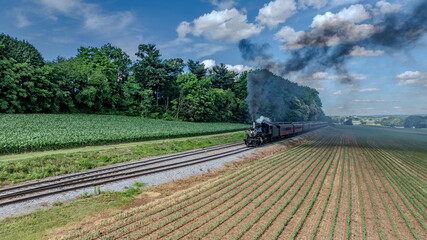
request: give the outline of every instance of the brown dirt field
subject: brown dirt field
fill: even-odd
[[[394,154],[390,152],[382,151],[381,150],[377,152],[379,152],[384,155],[391,159],[392,160],[387,159],[387,160],[396,164],[395,166],[399,168],[400,168],[400,170],[407,173],[408,174],[424,181],[427,179],[425,175],[422,175],[422,173],[416,171],[416,166],[409,166],[407,162],[403,160],[408,160],[406,159],[400,159]],[[403,176],[407,177],[408,175],[403,174]],[[405,156],[405,158],[409,157],[410,156]]]
[[[351,146],[350,151],[350,165],[351,177],[352,195],[351,200],[352,198],[351,207],[350,232],[350,239],[363,239],[363,229],[362,214],[361,209],[360,194],[357,185],[357,180],[361,180],[356,178],[356,170],[354,166],[354,162],[355,158],[354,154],[355,148],[354,146]]]
[[[318,231],[316,235],[316,239],[328,239],[330,234],[330,230],[332,226],[332,221],[337,201],[338,197],[339,189],[340,175],[343,174],[342,169],[342,163],[343,165],[342,156],[343,152],[342,147],[337,154],[336,158],[339,162],[337,168],[338,168],[336,174],[333,185],[330,199],[329,200],[320,224],[319,227]]]
[[[378,219],[383,237],[386,239],[395,239],[397,238],[395,234],[385,208],[382,202],[380,195],[384,196],[384,191],[379,190],[379,194],[375,186],[375,179],[376,175],[371,172],[373,171],[370,167],[369,162],[371,159],[367,157],[364,153],[361,160],[363,170],[365,174],[368,186],[370,188],[373,199],[378,217]],[[369,173],[371,173],[374,178],[373,180]],[[376,216],[371,216],[374,217]]]
[[[264,197],[263,195],[260,196],[253,201],[250,205],[246,206],[247,209],[251,209],[251,213],[247,216],[225,235],[224,238],[227,239],[236,234],[251,220],[255,217],[257,213],[266,206],[282,192],[282,190],[286,188],[294,179],[296,179],[297,175],[302,172],[303,168],[308,164],[308,162],[300,165],[300,166],[297,170],[292,176],[289,180],[287,180],[285,184],[279,185],[280,181],[273,186],[268,189],[267,192],[273,190],[278,185],[279,189],[261,204],[257,207],[255,207],[256,203]],[[308,172],[313,166],[313,164],[299,177],[294,185],[295,186],[301,179],[305,177]],[[293,190],[295,189],[291,187],[285,194],[283,197],[284,198],[290,194]],[[231,219],[231,223],[234,220],[239,218],[240,214],[244,214],[243,213],[237,214]],[[212,235],[208,235],[207,238],[214,236],[214,232]],[[287,177],[286,175],[282,178],[284,179]],[[317,154],[316,151],[312,153]]]
[[[381,171],[388,173],[388,167],[401,170],[405,173],[411,173],[406,163],[397,156],[388,154],[385,150],[381,150],[387,157],[391,157],[394,161],[385,158],[376,150],[369,147],[376,141],[370,139],[368,145],[365,139],[359,137],[356,132],[347,132],[339,129],[329,132],[323,131],[322,139],[312,135],[301,147],[301,152],[286,148],[274,148],[263,150],[265,155],[281,154],[276,165],[269,165],[264,169],[251,171],[247,164],[236,164],[228,168],[235,170],[244,169],[254,176],[246,180],[230,180],[226,187],[199,200],[197,196],[206,195],[207,185],[211,186],[221,180],[224,172],[201,178],[209,183],[204,184],[201,179],[189,180],[184,184],[177,182],[152,190],[151,198],[159,198],[177,188],[182,190],[167,198],[159,199],[146,208],[147,210],[162,206],[168,207],[148,217],[142,227],[136,229],[118,238],[130,237],[148,226],[152,227],[161,224],[160,228],[138,237],[158,239],[195,239],[200,233],[203,239],[233,239],[240,235],[239,239],[251,239],[263,230],[267,223],[274,219],[257,239],[270,239],[274,237],[286,218],[291,217],[277,239],[288,239],[296,230],[299,224],[303,223],[296,236],[297,239],[308,239],[313,235],[323,207],[327,203],[315,239],[328,239],[331,233],[337,200],[340,196],[340,201],[334,230],[333,239],[346,239],[347,219],[349,212],[349,183],[351,186],[350,239],[363,239],[363,221],[365,221],[366,239],[380,239],[376,221],[377,217],[384,240],[397,238],[391,222],[393,222],[400,239],[415,239],[396,205],[400,208],[419,239],[427,239],[427,233],[405,204],[406,201],[416,213],[418,217],[423,218],[402,193],[402,186],[398,185]],[[172,213],[168,213],[170,207],[178,206],[170,203],[192,203]],[[424,182],[421,178],[417,183],[411,183],[414,189],[421,192]],[[305,219],[302,218],[314,197],[316,197],[312,208]],[[341,196],[338,195],[341,176],[342,180]],[[246,161],[253,162],[262,155],[259,155]],[[189,193],[181,194],[189,187],[193,187]],[[326,201],[331,185],[332,187],[330,198]],[[144,201],[145,197],[139,197],[137,201]],[[237,187],[227,188],[237,183]],[[334,180],[332,175],[337,168]],[[181,218],[170,218],[176,215]],[[371,201],[369,190],[373,196]],[[373,203],[377,213],[376,218]],[[278,212],[283,205],[283,211]],[[318,143],[324,144],[319,148]],[[319,188],[319,195],[315,195]],[[386,164],[386,168],[380,164]],[[325,175],[323,184],[321,181]],[[364,218],[362,216],[362,205]]]
[[[267,192],[275,188],[280,182],[283,177],[284,178],[288,178],[295,175],[294,171],[298,172],[299,170],[297,169],[301,168],[301,165],[300,165],[295,162],[294,162],[290,165],[295,167],[291,169],[292,168],[288,167],[273,175],[272,179],[265,183],[250,195],[251,196],[255,195],[258,190],[260,190],[270,183],[275,182],[271,187],[267,188],[264,192]],[[211,224],[222,217],[222,216],[227,214],[231,211],[227,211],[222,214],[216,218],[207,223],[206,225],[210,225]],[[234,217],[235,218],[236,218],[242,214],[238,212],[231,217],[233,218],[226,220],[232,222]],[[254,205],[260,198],[261,197],[257,197],[250,202],[250,204]],[[202,231],[208,226],[204,226],[201,230]],[[250,205],[246,205],[246,208],[249,208]],[[283,174],[284,174],[282,178],[281,178],[279,176]],[[285,172],[285,171],[290,171],[286,173]]]
[[[427,239],[427,233],[424,231],[419,223],[411,213],[402,200],[396,192],[392,186],[392,184],[384,175],[381,170],[383,168],[379,168],[375,164],[374,167],[377,171],[379,175],[378,176],[379,178],[376,178],[377,184],[379,186],[383,189],[386,202],[389,209],[392,215],[392,218],[396,226],[399,236],[403,239],[414,239],[402,216],[401,215],[393,202],[392,198],[394,199],[406,218],[408,219],[409,223],[414,230],[417,236],[423,239]],[[387,189],[386,190],[379,180],[380,177],[382,179],[384,184]]]
[[[348,183],[349,185],[348,176],[348,163],[350,160],[348,157],[348,153],[349,149],[347,145],[343,150],[343,155],[344,161],[343,159],[344,168],[341,195],[341,197],[339,205],[335,228],[334,231],[333,239],[345,239],[347,228],[347,218],[349,210],[348,207],[350,206],[348,205],[349,199],[349,192]],[[348,138],[346,138],[344,142],[348,142]]]
[[[226,205],[239,197],[239,195],[233,197],[227,201],[222,203],[222,205],[218,207],[212,209],[209,207],[213,204],[215,204],[220,201],[221,201],[222,197],[228,196],[232,194],[232,192],[229,193],[225,195],[215,194],[211,195],[218,198],[214,201],[209,203],[209,205],[193,210],[184,216],[183,217],[182,219],[191,219],[195,216],[195,219],[185,224],[184,226],[176,228],[176,230],[182,229],[186,229],[188,225],[192,226],[192,223],[199,219],[198,215],[201,215],[198,213],[203,212],[208,210],[211,211],[217,211],[221,206]],[[158,223],[162,216],[162,212],[158,212],[160,213],[154,215],[150,217],[150,221],[146,224],[143,225],[147,226]],[[164,226],[165,227],[176,226],[182,220],[176,220]],[[184,208],[178,212],[182,212],[191,208],[197,203],[190,205],[189,205]],[[250,188],[250,186],[247,186],[245,190],[244,190],[239,194],[245,194]],[[153,237],[157,235],[158,231],[154,231],[152,234],[147,236],[148,237]],[[265,172],[270,170],[266,170],[262,172]],[[267,178],[265,177],[260,180]],[[205,214],[209,214],[208,212]]]
[[[337,157],[333,158],[333,153],[338,149],[334,148],[334,150],[330,151],[331,155],[327,159],[327,163],[319,174],[310,191],[301,204],[298,209],[294,214],[295,217],[292,217],[284,230],[279,237],[279,239],[283,239],[287,236],[292,235],[295,230],[300,223],[308,207],[319,188],[320,188],[320,191],[316,198],[313,206],[308,215],[304,221],[302,226],[297,235],[297,238],[303,239],[307,239],[310,237],[314,230],[315,225],[321,212],[315,209],[321,209],[326,199],[326,196],[321,196],[322,189],[327,194],[329,185],[327,180],[328,176],[331,179],[336,165]],[[326,174],[324,181],[321,183],[322,178]],[[310,231],[306,228],[311,228]]]
[[[304,180],[307,175],[310,172],[308,171],[299,178],[279,201],[278,201],[260,218],[258,222],[251,227],[243,236],[245,239],[255,235],[276,213],[281,207],[281,206],[291,198],[291,200],[288,204],[283,210],[277,217],[275,221],[268,227],[266,231],[260,238],[269,239],[274,236],[284,220],[290,213],[292,209],[297,203],[300,199],[303,194],[308,188],[309,184],[315,177],[315,173],[319,170],[322,172],[326,167],[322,164],[326,162],[327,150],[316,160],[315,164],[320,163],[309,170],[314,169],[305,181]],[[299,184],[303,184],[294,197],[291,196],[296,189],[297,191]],[[248,217],[248,219],[252,220],[258,212],[257,210],[253,215]],[[315,185],[311,188],[318,186],[318,181],[315,181]],[[287,226],[290,226],[291,222],[295,225],[294,221],[290,221]],[[286,227],[285,230],[292,228],[290,227]],[[318,175],[316,179],[320,179]],[[296,218],[299,215],[295,215]],[[262,206],[259,207],[262,209]],[[295,218],[291,219],[294,220]]]
[[[290,172],[285,175],[280,179],[272,186],[265,191],[267,193],[279,186],[279,184],[282,180],[291,177],[286,182],[291,182],[302,170],[304,166],[303,164],[298,164],[297,167]],[[239,211],[226,221],[223,224],[225,225],[232,224],[247,211]],[[251,204],[246,206],[245,208],[250,210],[251,212],[255,208],[255,204],[261,199],[263,198],[263,194],[261,196],[254,199],[251,203]],[[208,239],[218,235],[221,234],[221,229],[216,229],[210,233],[206,238]],[[308,154],[313,154],[313,152],[308,152],[303,154],[303,155]],[[280,190],[280,189],[278,189],[275,194],[276,196]],[[230,230],[234,231],[232,230],[237,229],[238,229],[238,227],[236,227]],[[277,176],[280,174],[276,174]],[[264,186],[266,185],[268,184],[264,184]],[[285,184],[286,187],[286,183]]]
[[[394,166],[390,160],[386,159],[384,164],[386,164],[388,171],[391,167],[391,169],[396,172],[392,174],[396,174],[400,177],[407,180],[407,185],[408,185],[412,186],[413,190],[407,188],[403,186],[399,186],[399,184],[393,183],[398,189],[403,196],[405,196],[405,197],[408,202],[411,198],[423,209],[424,213],[427,210],[418,199],[414,197],[415,191],[419,195],[425,194],[425,191],[423,187],[426,184],[422,181],[416,178],[413,178],[410,174],[412,173],[408,173],[406,172],[400,173],[399,170],[403,170]],[[417,215],[421,218],[422,218],[422,216],[419,211],[415,211]],[[402,188],[405,188],[406,192],[408,192],[409,193],[405,193]]]
[[[315,226],[321,214],[321,210],[325,204],[327,196],[329,192],[330,187],[332,183],[333,175],[335,168],[338,172],[339,154],[339,146],[338,144],[331,157],[332,158],[335,152],[335,156],[333,159],[329,170],[326,176],[323,184],[311,210],[307,217],[298,234],[295,239],[302,239],[300,240],[309,239],[315,231]],[[330,198],[328,201],[329,202]]]
[[[182,231],[190,227],[195,223],[202,221],[208,215],[215,215],[216,212],[221,213],[220,217],[221,216],[228,212],[235,204],[233,203],[238,203],[243,200],[241,195],[251,195],[253,192],[252,187],[258,183],[266,180],[266,184],[272,182],[273,176],[269,172],[271,171],[267,170],[263,171],[269,174],[256,181],[252,183],[248,182],[246,188],[242,191],[237,194],[234,197],[233,195],[239,191],[236,189],[229,194],[223,195],[218,194],[218,200],[211,203],[203,208],[199,209],[191,215],[197,216],[201,212],[206,211],[206,214],[194,218],[190,217],[191,221],[180,227],[176,229],[175,233],[169,234],[164,237],[168,239],[176,234],[176,232]],[[210,207],[218,202],[222,202],[221,204],[214,208]],[[221,201],[224,198],[228,196],[233,196],[225,201]]]
[[[362,198],[364,211],[365,221],[366,235],[367,239],[380,239],[376,223],[376,220],[371,200],[369,195],[367,186],[366,185],[362,174],[363,162],[362,158],[363,156],[361,150],[357,147],[356,147],[354,155],[356,159],[356,170],[359,178],[359,182],[362,194]]]

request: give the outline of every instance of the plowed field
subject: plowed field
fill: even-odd
[[[426,196],[427,178],[427,137],[423,134],[378,128],[358,127],[330,127],[320,130],[315,136],[300,144],[194,187],[155,202],[121,213],[110,219],[101,221],[88,228],[64,236],[65,239],[220,239],[397,239],[427,239],[427,200]]]

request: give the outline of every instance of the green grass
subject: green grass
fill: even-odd
[[[104,215],[114,215],[127,208],[134,200],[134,196],[141,193],[143,184],[135,183],[135,185],[122,192],[107,192],[95,197],[90,197],[90,195],[97,195],[92,193],[86,197],[74,200],[69,204],[58,203],[54,206],[44,210],[38,210],[34,212],[16,217],[12,217],[6,218],[0,221],[0,239],[5,240],[23,240],[46,239],[53,229],[65,226],[71,223],[80,221],[89,216],[95,216],[102,211]]]
[[[108,115],[68,114],[0,114],[0,154],[6,154],[33,151],[76,147],[81,146],[106,144],[137,141],[205,135],[209,134],[229,132],[248,128],[247,124],[221,123],[206,123],[176,122],[135,117]]]
[[[62,149],[56,152],[52,150],[51,154],[32,157],[28,156],[20,160],[16,160],[12,154],[12,160],[3,159],[0,163],[0,186],[23,181],[61,175],[78,172],[112,164],[134,160],[146,157],[164,154],[180,152],[188,150],[241,141],[245,135],[240,131],[238,132],[230,133],[188,138],[142,142],[136,145],[113,146],[109,148],[103,148],[90,151],[75,151],[62,153]]]

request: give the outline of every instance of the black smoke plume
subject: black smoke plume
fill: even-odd
[[[328,46],[328,42],[334,37],[343,35],[344,29],[349,29],[346,22],[343,22],[343,26],[333,26],[322,28],[321,30],[304,33],[300,36],[295,44],[303,47],[298,49],[289,51],[290,57],[284,62],[276,62],[271,54],[266,53],[270,46],[267,44],[260,44],[252,43],[248,40],[244,39],[239,42],[239,48],[243,59],[255,63],[258,67],[267,69],[281,76],[285,76],[292,72],[312,73],[329,69],[334,70],[338,75],[345,76],[341,79],[342,83],[351,83],[353,79],[348,72],[346,68],[346,61],[351,57],[350,52],[355,46],[366,47],[381,47],[387,50],[399,49],[400,50],[409,48],[414,46],[427,30],[427,1],[423,1],[416,6],[412,12],[408,14],[396,13],[387,15],[383,22],[375,26],[376,28],[375,33],[370,37],[361,41],[349,42],[335,46]]]
[[[256,64],[258,68],[265,69],[281,76],[286,76],[293,72],[308,74],[329,69],[334,70],[340,77],[341,82],[345,84],[349,84],[353,82],[353,78],[348,72],[346,66],[346,61],[351,57],[350,52],[355,46],[366,47],[378,47],[387,50],[391,50],[395,49],[402,50],[413,47],[425,33],[427,29],[427,1],[424,0],[414,8],[412,12],[408,14],[399,13],[387,14],[385,20],[375,26],[374,32],[369,38],[358,41],[351,41],[351,39],[346,39],[345,44],[341,44],[334,46],[328,46],[328,42],[335,36],[345,38],[342,33],[346,31],[351,31],[350,23],[344,22],[338,26],[328,26],[311,32],[307,32],[298,37],[296,44],[302,48],[289,51],[290,56],[285,62],[277,62],[272,55],[266,52],[270,47],[268,43],[262,44],[251,43],[248,39],[244,39],[239,42],[239,48],[243,59]],[[276,80],[272,81],[267,78],[268,73],[264,71],[258,71],[248,74],[248,100],[249,110],[254,121],[262,102],[269,102],[279,107],[278,111],[283,111],[288,105],[274,99],[275,95],[271,93],[281,85]],[[272,113],[270,116],[281,115]]]
[[[276,75],[265,69],[253,71],[248,73],[247,78],[247,85],[248,93],[247,100],[250,114],[253,122],[259,116],[261,115],[270,117],[272,121],[300,121],[317,120],[323,113],[321,110],[321,103],[317,91],[308,87],[299,86],[295,83]]]

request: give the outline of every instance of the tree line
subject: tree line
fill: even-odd
[[[154,44],[139,44],[136,60],[132,61],[128,54],[121,49],[110,44],[106,44],[100,47],[79,47],[76,57],[66,58],[59,57],[54,61],[46,62],[36,48],[26,41],[21,41],[4,34],[0,34],[0,113],[78,113],[121,114],[161,119],[203,122],[249,122],[248,115],[246,81],[247,72],[239,73],[229,71],[224,63],[207,70],[199,61],[190,60],[186,61],[180,58],[164,59]],[[291,120],[308,119],[313,103],[320,108],[321,103],[317,92],[310,91],[310,96],[294,100],[295,108],[304,108],[303,116],[296,116]]]

